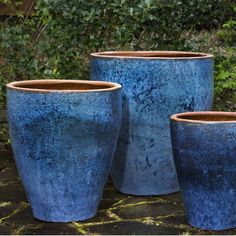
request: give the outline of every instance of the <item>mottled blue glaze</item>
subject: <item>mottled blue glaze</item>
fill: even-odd
[[[66,92],[36,92],[22,91],[8,88],[7,97],[8,118],[13,151],[18,170],[34,215],[38,219],[46,221],[59,222],[63,222],[83,220],[93,217],[96,213],[109,172],[115,150],[120,128],[122,107],[121,90],[117,89],[112,91]]]
[[[235,123],[220,123],[204,124],[180,122],[172,121],[171,127],[172,133],[173,152],[181,191],[187,214],[189,224],[195,227],[211,230],[221,230],[236,227],[236,112],[235,115]]]
[[[169,118],[172,114],[184,111],[208,110],[212,108],[213,92],[213,57],[201,58],[131,58],[107,56],[100,57],[96,54],[92,54],[91,63],[91,79],[95,80],[110,81],[116,82],[122,84],[123,104],[123,118],[121,131],[116,152],[111,171],[113,182],[116,188],[123,193],[135,195],[153,195],[166,194],[178,191],[179,189],[172,153],[169,126]]]

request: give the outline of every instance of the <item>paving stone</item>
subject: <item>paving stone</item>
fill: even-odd
[[[0,235],[8,235],[12,234],[12,230],[10,226],[8,226],[1,224],[0,227]]]
[[[10,144],[9,144],[5,142],[2,142],[0,139],[0,152],[7,150],[10,150]]]
[[[25,228],[18,233],[21,235],[81,235],[81,234],[72,223],[44,223],[44,224],[38,227],[39,228],[34,228],[33,226],[26,228]]]
[[[18,176],[16,168],[13,166],[9,166],[11,167],[6,166],[1,172],[0,170],[0,183],[6,181],[10,181],[19,179],[18,178]]]
[[[15,214],[10,217],[6,220],[7,223],[12,224],[19,226],[22,226],[30,224],[31,225],[41,225],[45,222],[40,221],[35,218],[34,217],[31,210],[30,206],[29,205],[23,208],[23,209],[19,211]]]
[[[208,231],[210,232],[205,231],[201,231],[201,233],[204,232],[205,234],[218,235],[236,235],[236,228],[229,230],[215,231]]]
[[[0,152],[0,202],[10,202],[8,201],[17,202],[26,201],[26,197],[21,183],[19,179],[17,171],[12,154],[11,152]]]
[[[20,181],[11,181],[9,182],[5,182],[4,185],[1,185],[0,183],[0,202],[9,202],[7,201],[16,202],[20,202],[27,201],[26,196],[23,189],[22,185]]]
[[[7,166],[12,165],[13,167],[14,163],[14,160],[12,156],[12,153],[8,151],[1,151],[0,154],[0,171],[4,170],[4,168],[9,167]]]
[[[113,212],[122,218],[125,219],[142,218],[147,216],[151,217],[164,216],[175,214],[173,215],[183,214],[184,210],[182,207],[173,203],[163,203],[158,202],[154,203],[145,203],[129,206],[113,210]]]
[[[99,206],[99,208],[97,209],[102,210],[107,209],[112,207],[116,204],[119,203],[120,199],[118,198],[112,198],[108,199],[110,198],[104,198],[106,199],[103,198],[100,203]]]
[[[203,230],[192,227],[193,228],[189,230],[189,234],[194,235],[234,235],[236,234],[236,230],[235,229],[231,230],[216,231],[210,230]]]
[[[0,202],[0,223],[4,217],[8,216],[17,209],[21,207],[21,206],[20,202],[19,204],[8,202]]]
[[[166,201],[179,203],[183,205],[182,197],[181,196],[180,192],[176,192],[178,193],[174,193],[166,195],[159,196],[159,198],[160,198]]]
[[[113,220],[106,211],[98,211],[96,215],[92,218],[87,220],[81,221],[83,222],[77,222],[81,224],[86,224],[96,222],[104,222],[111,221]]]
[[[187,219],[187,218],[184,212],[182,214],[174,215],[175,216],[170,216],[166,218],[163,218],[162,221],[166,223],[177,225],[178,224],[186,225],[188,224]]]
[[[111,183],[108,183],[104,190],[103,198],[106,199],[126,199],[128,196],[119,192],[116,190],[115,189]]]
[[[165,226],[153,225],[148,225],[140,222],[128,221],[122,221],[120,222],[108,223],[100,225],[96,225],[88,227],[87,229],[89,234],[95,234],[116,235],[124,235],[122,234],[129,235],[155,235],[166,234],[170,235],[174,234],[182,234],[186,231],[185,230],[173,228],[163,227]]]
[[[168,203],[172,203],[172,202],[161,197],[156,197],[152,196],[148,197],[132,196],[127,196],[126,194],[126,198],[116,199],[116,202],[113,203],[112,208],[117,207],[119,208],[121,206],[128,207],[136,205],[146,204],[153,203],[161,203],[159,204]],[[174,206],[175,205],[179,203],[173,202]]]
[[[206,231],[195,228],[188,225],[180,193],[176,193],[163,196],[139,197],[131,196],[120,193],[114,188],[110,179],[106,185],[102,200],[99,206],[98,214],[93,218],[86,221],[74,223],[49,223],[37,220],[33,216],[29,205],[27,205],[27,200],[21,183],[18,176],[14,161],[11,152],[0,152],[0,234],[30,234],[41,235],[46,234],[50,235],[55,234],[92,234],[178,234],[196,234],[200,235],[229,234],[236,234],[236,229],[221,231]]]

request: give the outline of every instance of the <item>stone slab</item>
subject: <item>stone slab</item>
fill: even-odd
[[[115,190],[110,180],[105,188],[102,201],[99,208],[98,214],[94,218],[82,222],[62,223],[50,223],[37,220],[33,217],[32,213],[19,178],[11,152],[0,151],[0,234],[15,234],[19,235],[24,234],[50,235],[55,234],[79,235],[84,234],[129,234],[142,234],[146,235],[159,234],[165,234],[169,235],[174,234],[196,234],[200,235],[223,234],[236,234],[236,229],[221,231],[205,231],[194,228],[187,224],[186,216],[180,194],[177,193],[164,196],[140,197],[130,196],[122,194]]]

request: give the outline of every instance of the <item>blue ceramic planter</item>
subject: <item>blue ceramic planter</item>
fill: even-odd
[[[121,132],[111,172],[114,185],[120,191],[127,194],[140,195],[151,195],[166,194],[178,191],[179,189],[172,153],[169,126],[169,116],[179,112],[188,111],[207,110],[211,109],[213,96],[213,56],[199,53],[169,52],[156,52],[111,52],[95,53],[91,55],[91,78],[95,80],[112,81],[122,84],[123,104],[123,118]]]
[[[84,220],[93,217],[96,213],[109,172],[119,133],[122,109],[121,104],[121,86],[114,83],[87,81],[49,80],[13,82],[7,85],[7,104],[10,133],[14,155],[18,170],[35,217],[43,221],[62,222]]]
[[[197,113],[184,113],[175,115],[171,117],[171,127],[173,151],[180,187],[182,194],[184,203],[187,213],[188,220],[191,225],[199,228],[211,230],[221,230],[236,227],[236,113],[218,112],[202,112]]]

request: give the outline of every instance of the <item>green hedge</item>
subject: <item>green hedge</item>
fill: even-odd
[[[225,96],[225,91],[235,92],[235,21],[235,4],[233,0],[133,0],[37,0],[34,13],[30,16],[4,17],[0,24],[0,57],[4,59],[0,67],[0,102],[4,103],[5,89],[5,83],[14,80],[36,79],[43,78],[72,79],[89,79],[88,67],[89,53],[97,51],[108,50],[186,50],[211,52],[216,54],[216,96],[220,105],[225,99],[233,104],[226,109],[234,109],[233,97]],[[208,44],[207,39],[211,33],[215,35],[213,44]],[[199,32],[211,32],[202,38],[198,37]]]

